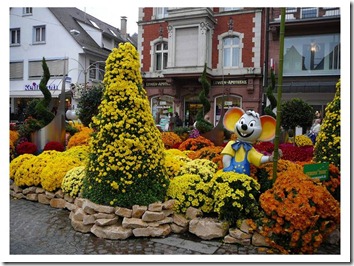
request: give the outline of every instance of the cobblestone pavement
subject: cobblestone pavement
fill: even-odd
[[[69,214],[69,210],[57,209],[53,208],[47,205],[22,199],[10,199],[10,255],[25,254],[67,255],[108,254],[172,254],[179,255],[198,254],[202,255],[207,254],[260,254],[258,248],[251,246],[247,247],[233,244],[226,244],[221,241],[204,241],[190,234],[180,235],[170,235],[164,239],[144,238],[129,238],[125,240],[114,240],[100,239],[90,233],[85,234],[75,231],[70,224]],[[323,245],[317,254],[340,254],[340,249],[338,245]],[[182,245],[173,243],[180,243],[183,241]]]

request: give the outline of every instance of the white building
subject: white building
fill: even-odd
[[[10,30],[9,34],[10,52],[10,114],[11,120],[18,120],[28,101],[34,98],[42,98],[43,94],[39,89],[39,84],[43,73],[42,66],[42,60],[44,56],[50,71],[51,77],[47,85],[52,94],[54,108],[58,106],[59,96],[65,76],[66,107],[74,109],[77,107],[77,97],[75,93],[75,85],[90,86],[94,83],[102,81],[104,75],[105,61],[111,50],[121,42],[130,42],[136,45],[136,37],[130,37],[126,32],[126,17],[121,17],[121,30],[110,25],[76,8],[39,8],[25,7],[23,8],[10,8]]]

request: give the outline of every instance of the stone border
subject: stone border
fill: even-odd
[[[49,205],[54,208],[66,209],[70,211],[69,217],[74,230],[84,233],[91,233],[99,238],[123,240],[132,237],[154,237],[163,238],[172,233],[179,234],[187,231],[204,240],[218,239],[223,238],[224,243],[248,246],[252,245],[258,247],[258,252],[265,254],[274,253],[278,253],[278,251],[271,248],[264,237],[258,233],[253,231],[244,219],[239,228],[230,228],[228,222],[218,221],[217,219],[208,217],[203,218],[200,210],[189,206],[185,215],[174,213],[173,208],[174,200],[153,203],[148,206],[143,206],[135,205],[130,208],[115,207],[96,204],[87,199],[81,198],[74,198],[60,190],[53,192],[46,191],[42,188],[34,186],[22,189],[13,183],[10,186],[10,196],[19,199],[24,199]],[[333,237],[329,237],[329,244],[339,243],[340,232],[337,228]]]

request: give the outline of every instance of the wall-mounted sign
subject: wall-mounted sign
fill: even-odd
[[[146,82],[145,85],[145,87],[159,87],[170,86],[170,83],[166,82]]]
[[[25,91],[36,91],[40,90],[39,88],[39,84],[38,84],[34,82],[30,85],[25,85],[24,88],[25,86]],[[58,85],[54,84],[50,84],[52,85],[47,85],[48,90],[53,90],[51,91],[59,90],[59,89]]]
[[[216,81],[217,80],[213,81],[213,85],[247,85],[247,80],[232,80]]]

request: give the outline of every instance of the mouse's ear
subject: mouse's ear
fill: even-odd
[[[223,120],[223,124],[226,130],[233,132],[235,129],[235,125],[240,118],[245,113],[243,109],[237,107],[233,107],[229,109],[228,110],[225,114]]]
[[[260,117],[260,118],[262,126],[262,131],[261,136],[257,139],[260,141],[268,141],[272,140],[275,136],[276,124],[276,120],[271,116],[268,115],[264,115]]]

